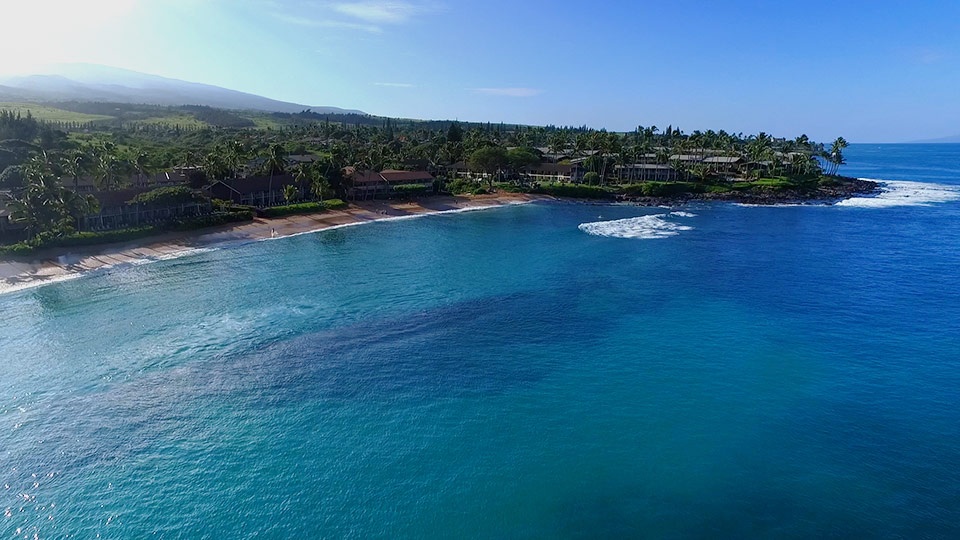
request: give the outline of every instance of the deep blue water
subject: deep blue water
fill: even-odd
[[[174,260],[115,269],[0,297],[0,537],[56,538],[501,537],[803,538],[816,537],[960,538],[960,145],[852,145],[843,173],[896,181],[882,197],[838,206],[754,207],[710,203],[670,209],[549,203],[373,224],[207,252]]]

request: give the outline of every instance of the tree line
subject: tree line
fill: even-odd
[[[845,139],[839,137],[828,147],[803,136],[779,139],[763,132],[755,135],[708,130],[686,133],[675,127],[640,126],[627,133],[569,127],[506,126],[502,124],[424,123],[380,119],[377,125],[338,123],[326,118],[278,130],[207,128],[194,130],[125,128],[101,125],[94,133],[69,133],[38,122],[32,115],[0,111],[0,189],[13,190],[18,202],[16,217],[30,224],[32,233],[69,230],[78,212],[91,210],[91,202],[66,195],[69,190],[76,194],[81,179],[90,178],[99,191],[125,188],[128,182],[175,167],[197,167],[190,183],[195,189],[219,180],[248,175],[269,175],[271,184],[278,175],[292,174],[319,199],[334,196],[344,198],[349,185],[342,172],[348,166],[359,170],[424,169],[441,176],[448,167],[460,163],[491,178],[502,170],[518,170],[539,164],[547,152],[552,158],[578,159],[589,173],[588,179],[599,184],[620,180],[611,172],[631,163],[650,162],[671,166],[687,177],[705,180],[712,172],[703,164],[689,164],[682,156],[738,156],[750,162],[767,162],[773,172],[806,175],[825,173],[834,175],[844,162]],[[313,162],[290,165],[287,158],[300,153],[317,156]]]

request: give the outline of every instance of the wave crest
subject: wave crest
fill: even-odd
[[[678,235],[682,231],[692,230],[693,227],[673,223],[664,219],[669,214],[656,214],[616,220],[593,222],[580,224],[578,228],[582,231],[592,235],[616,238],[647,239],[667,238]]]
[[[872,180],[881,183],[881,192],[875,196],[850,198],[836,203],[837,206],[869,208],[883,208],[903,206],[929,206],[934,204],[960,200],[960,186],[910,181]]]

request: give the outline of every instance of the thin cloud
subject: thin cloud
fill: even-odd
[[[332,4],[332,8],[335,12],[373,24],[401,24],[410,20],[421,8],[407,2],[399,1],[376,0],[370,1]]]
[[[362,31],[372,33],[382,33],[382,28],[380,26],[336,20],[316,19],[298,15],[291,15],[279,13],[272,13],[273,17],[280,21],[299,26],[319,28],[339,28]]]
[[[932,50],[922,50],[917,56],[917,61],[922,64],[929,65],[938,63],[946,59],[946,55],[938,51]]]
[[[537,96],[543,93],[543,90],[531,88],[519,87],[501,87],[499,88],[478,88],[474,89],[474,92],[480,94],[494,96],[519,97],[532,97]]]
[[[395,26],[413,22],[417,15],[443,10],[442,5],[432,0],[417,0],[413,1],[401,0],[321,1],[302,1],[297,4],[297,10],[285,9],[274,0],[261,0],[260,5],[276,19],[289,24],[307,27],[322,28],[336,28],[361,31],[373,34],[380,34],[384,32],[384,27],[390,25]]]
[[[374,85],[376,86],[398,88],[414,88],[415,85],[408,83],[384,82],[375,82]]]

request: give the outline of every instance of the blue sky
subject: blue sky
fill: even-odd
[[[926,0],[921,3],[877,1],[686,1],[394,0],[10,0],[9,14],[26,22],[0,36],[0,48],[19,53],[0,62],[0,71],[28,71],[49,61],[98,63],[227,87],[309,105],[333,105],[387,116],[539,124],[580,125],[627,131],[639,125],[678,126],[686,131],[714,129],[831,139],[838,135],[860,142],[906,141],[960,134],[960,1]],[[35,27],[31,20],[40,20],[48,31],[36,46],[22,47]]]

